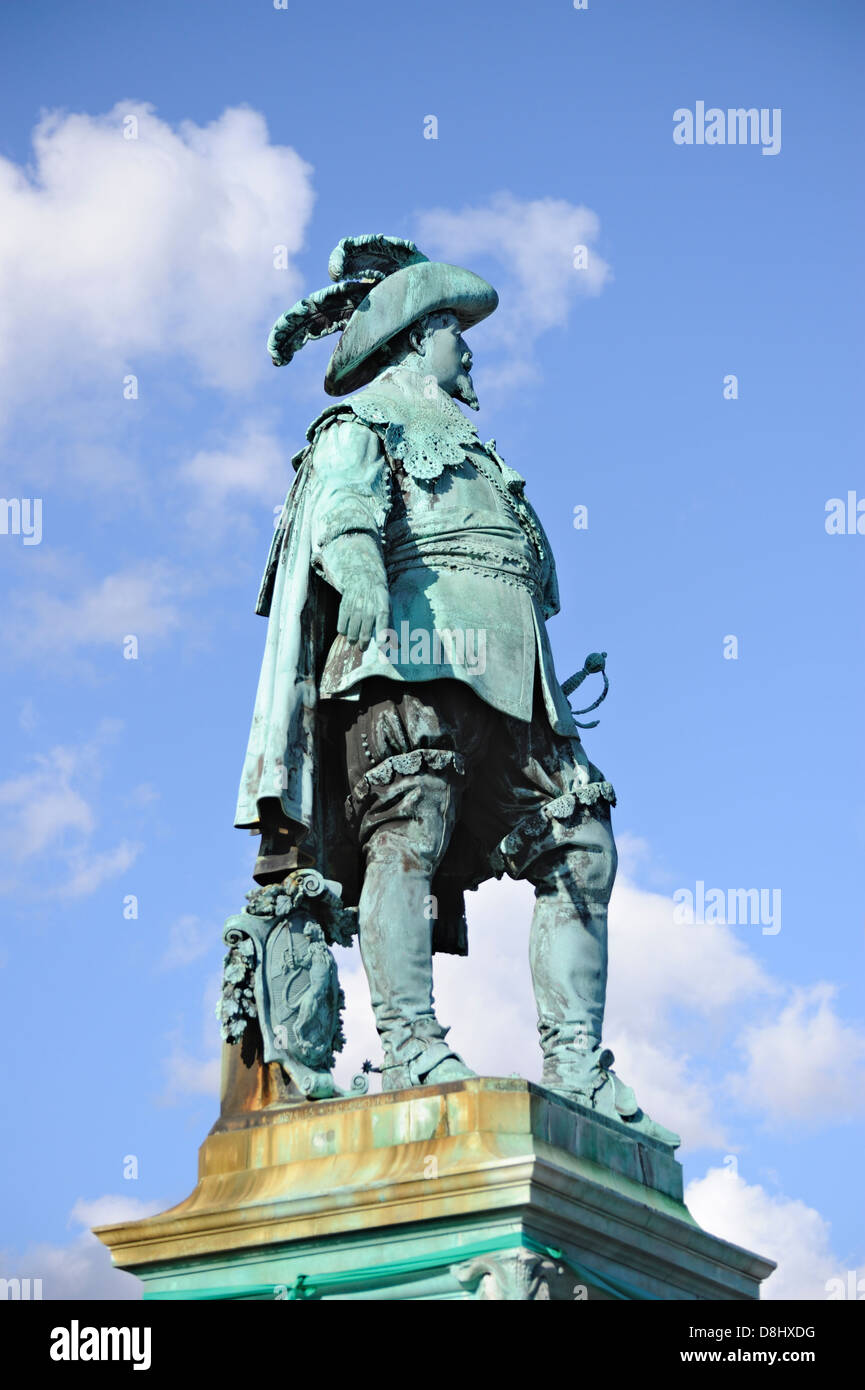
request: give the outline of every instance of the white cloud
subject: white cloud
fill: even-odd
[[[249,420],[219,448],[201,450],[180,467],[179,478],[192,492],[194,501],[187,513],[188,524],[207,538],[220,538],[228,527],[237,533],[239,505],[253,503],[263,515],[274,516],[274,508],[281,507],[293,475],[288,454],[280,440],[257,422]]]
[[[738,1001],[779,989],[733,930],[725,925],[707,927],[674,924],[672,898],[638,887],[624,872],[619,871],[610,910],[610,973],[607,1015],[613,1024],[620,1022],[648,1037],[658,1037],[666,1026],[671,1009],[679,1008],[704,1017],[717,1015]]]
[[[684,1149],[735,1147],[728,1130],[743,1108],[755,1109],[771,1120],[837,1121],[853,1109],[863,1048],[860,1036],[839,1021],[831,1006],[832,990],[793,991],[765,972],[748,946],[727,926],[700,928],[674,924],[672,897],[640,888],[626,872],[645,857],[645,846],[623,837],[624,854],[610,909],[610,975],[603,1042],[615,1052],[617,1073],[634,1088],[647,1113],[682,1135]],[[533,903],[531,886],[502,879],[467,895],[470,949],[469,958],[435,957],[435,987],[438,1017],[453,1028],[448,1039],[473,1069],[484,1075],[518,1074],[538,1081],[542,1064],[528,961],[528,942]],[[378,1062],[380,1054],[359,954],[341,952],[338,965],[346,997],[347,1053],[338,1061],[337,1076],[344,1086],[366,1056]],[[743,1075],[724,1078],[717,1062],[734,1057],[742,1028],[750,1064]]]
[[[165,1209],[167,1204],[162,1202],[146,1202],[120,1195],[108,1195],[94,1200],[78,1199],[70,1215],[70,1225],[83,1228],[68,1244],[36,1243],[21,1251],[7,1250],[0,1251],[0,1276],[7,1278],[42,1280],[42,1298],[46,1300],[128,1300],[142,1298],[142,1284],[136,1277],[113,1267],[109,1250],[89,1230],[93,1226],[143,1218]]]
[[[34,701],[28,697],[22,703],[20,709],[18,722],[21,729],[28,733],[33,731],[39,722]]]
[[[109,850],[95,849],[93,842],[99,824],[91,803],[80,788],[85,784],[91,788],[101,775],[102,747],[116,735],[117,726],[106,720],[92,741],[76,746],[56,746],[46,754],[31,755],[31,769],[0,784],[0,845],[12,860],[23,866],[37,855],[36,869],[42,891],[67,896],[85,896],[95,891],[103,882],[124,872],[133,862],[142,848],[125,840]],[[0,886],[0,891],[11,892],[21,889],[21,884],[8,880]],[[68,875],[63,882],[52,881],[58,867]]]
[[[86,896],[96,891],[103,883],[124,873],[135,861],[142,848],[140,844],[124,840],[112,850],[93,852],[78,848],[67,851],[66,857],[72,874],[60,890],[65,898]]]
[[[527,953],[528,930],[533,896],[529,885],[504,880],[487,883],[476,893],[468,894],[470,955],[467,959],[441,955],[434,957],[436,1012],[442,1023],[452,1025],[448,1041],[472,1068],[484,1076],[515,1073],[539,1080],[540,1060]],[[339,971],[347,1002],[344,1028],[348,1047],[338,1060],[336,1075],[343,1086],[366,1057],[380,1065],[381,1049],[374,1025],[363,968],[356,942],[350,953],[338,952]]]
[[[176,1105],[187,1096],[205,1096],[217,1104],[221,1088],[221,1071],[222,1047],[215,1010],[222,989],[222,978],[220,970],[210,973],[205,981],[201,996],[201,1011],[198,1017],[200,1039],[198,1052],[191,1050],[184,1037],[184,1022],[167,1037],[169,1051],[162,1061],[164,1080],[163,1092],[156,1098],[158,1105]],[[210,935],[210,946],[222,945],[220,934],[214,930]]]
[[[280,441],[249,420],[237,435],[228,441],[224,450],[201,450],[181,468],[181,477],[201,491],[202,503],[221,502],[230,494],[238,494],[260,501],[281,500],[288,483],[287,458]]]
[[[614,1046],[616,1073],[635,1089],[640,1104],[648,1114],[681,1136],[685,1149],[729,1147],[730,1142],[725,1127],[717,1080],[709,1074],[707,1059],[695,1049],[690,1052],[681,1050],[663,1035],[658,1037],[630,1031],[625,1024],[611,1020],[606,1032],[607,1038]]]
[[[150,805],[160,799],[160,792],[150,783],[141,783],[130,791],[126,800],[129,805],[142,808]]]
[[[197,916],[188,914],[180,918],[169,927],[168,944],[160,962],[161,968],[166,969],[182,967],[195,961],[221,945],[221,934],[212,924],[204,923]]]
[[[88,1230],[95,1226],[112,1224],[139,1219],[164,1209],[164,1205],[157,1202],[147,1202],[122,1194],[107,1194],[99,1198],[93,1199],[79,1198],[75,1203],[70,1214],[70,1224],[82,1226]]]
[[[159,1099],[161,1104],[174,1105],[185,1096],[204,1096],[217,1101],[220,1090],[221,1056],[196,1057],[184,1049],[179,1043],[175,1043],[169,1056],[164,1060],[165,1088]],[[214,1034],[218,1026],[214,1019]]]
[[[597,215],[587,207],[556,198],[522,199],[503,191],[484,204],[453,211],[440,208],[419,213],[415,237],[425,254],[476,269],[478,258],[491,258],[501,266],[501,274],[493,276],[501,304],[484,330],[485,342],[505,353],[505,360],[486,366],[481,362],[477,380],[500,391],[534,379],[536,372],[531,360],[533,344],[542,333],[566,326],[573,306],[583,296],[597,296],[612,277],[610,267],[596,248],[601,229]],[[575,267],[575,248],[586,247],[587,259],[584,269]]]
[[[313,204],[311,169],[290,147],[270,145],[264,117],[249,108],[230,108],[204,127],[187,120],[174,129],[147,102],[121,101],[106,115],[48,112],[33,133],[33,159],[25,168],[0,158],[0,199],[4,207],[0,240],[0,372],[11,399],[28,391],[57,395],[72,379],[144,371],[153,353],[183,354],[207,384],[243,388],[267,368],[265,340],[271,321],[303,292],[292,260],[303,244]],[[274,269],[275,246],[286,247],[287,270]],[[124,138],[137,122],[136,139]]]
[[[123,639],[131,635],[140,643],[163,638],[179,626],[181,620],[175,599],[188,591],[191,581],[163,563],[143,563],[109,575],[92,585],[80,585],[78,593],[68,594],[68,581],[62,594],[31,587],[14,595],[3,624],[6,647],[20,658],[60,659],[84,647],[114,646],[119,661],[123,660]],[[57,577],[59,587],[63,575]]]
[[[0,833],[7,851],[20,859],[36,853],[50,844],[55,843],[70,830],[89,837],[96,825],[92,807],[73,785],[71,779],[90,759],[89,751],[57,747],[46,755],[35,755],[33,760],[36,765],[30,772],[11,778],[0,784],[0,805],[14,820],[14,824],[7,824]]]
[[[744,1107],[760,1112],[771,1126],[795,1123],[797,1127],[815,1128],[826,1122],[837,1123],[861,1115],[865,1106],[865,1033],[841,1020],[833,1008],[837,987],[824,982],[794,990],[792,998],[777,1016],[746,1027],[740,1043],[747,1060],[743,1073],[729,1077],[730,1091]]]
[[[830,1227],[821,1214],[801,1201],[767,1193],[763,1187],[746,1183],[737,1173],[713,1167],[704,1178],[691,1182],[686,1188],[685,1201],[697,1222],[709,1232],[777,1262],[778,1268],[762,1286],[762,1298],[770,1299],[826,1300],[828,1281],[839,1278],[847,1282],[847,1266],[844,1259],[833,1253],[830,1242]]]

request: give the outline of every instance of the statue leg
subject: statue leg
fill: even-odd
[[[466,762],[486,738],[484,720],[466,718],[474,713],[473,693],[449,681],[413,686],[374,678],[364,683],[361,699],[346,715],[345,744],[352,820],[358,833],[364,868],[359,907],[359,940],[384,1056],[382,1083],[385,1090],[460,1079],[475,1075],[445,1041],[446,1032],[434,1014],[432,987],[432,937],[436,913],[432,893],[432,881],[448,847],[460,807]]]
[[[614,1056],[602,1043],[607,970],[607,907],[615,876],[616,854],[608,815],[587,814],[574,834],[582,843],[565,844],[539,857],[524,874],[536,887],[536,901],[530,936],[530,959],[543,1057],[542,1085],[629,1126],[633,1130],[674,1147],[680,1143],[679,1136],[651,1119],[640,1107],[634,1093],[612,1069]]]
[[[548,1086],[577,1086],[601,1047],[607,979],[607,908],[616,871],[616,851],[608,819],[587,815],[579,833],[585,844],[564,844],[542,855],[524,873],[537,892],[528,948],[544,1063],[542,1083]]]
[[[528,879],[535,887],[536,899],[530,938],[530,960],[543,1058],[542,1085],[673,1147],[679,1143],[678,1135],[651,1120],[641,1109],[632,1090],[612,1071],[613,1055],[602,1043],[607,974],[607,911],[618,863],[609,810],[615,793],[588,758],[578,739],[555,736],[546,721],[536,715],[530,726],[508,723],[510,734],[505,756],[491,764],[484,790],[506,814],[510,829],[498,845],[494,858],[511,877]]]
[[[555,735],[539,697],[531,724],[505,719],[502,740],[478,779],[483,805],[476,814],[498,830],[508,827],[493,856],[493,863],[514,879],[527,879],[535,888],[536,901],[530,936],[530,962],[544,1062],[543,1085],[578,1088],[589,1056],[601,1047],[607,977],[607,911],[618,863],[609,810],[615,792],[588,758],[578,737]]]
[[[369,984],[373,1010],[384,1053],[382,1081],[384,1090],[454,1080],[475,1075],[444,1041],[447,1032],[434,1015],[432,985],[432,931],[435,912],[430,886],[453,829],[459,793],[447,768],[440,773],[396,775],[363,816],[365,876],[359,906],[359,938],[362,957]]]

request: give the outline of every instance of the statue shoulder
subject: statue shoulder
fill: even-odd
[[[308,458],[316,471],[337,468],[342,472],[355,466],[362,468],[375,464],[383,456],[381,436],[352,409],[349,403],[342,403],[323,412],[308,430],[308,443],[297,459],[297,467]]]
[[[365,427],[390,423],[392,416],[392,402],[381,392],[377,392],[371,388],[366,388],[355,395],[326,407],[312,422],[306,431],[307,448],[312,445],[324,430],[333,423],[346,423],[354,421]]]

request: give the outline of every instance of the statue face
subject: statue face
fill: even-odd
[[[423,371],[435,377],[441,389],[475,409],[479,408],[470,373],[472,354],[463,336],[459,321],[453,313],[443,313],[434,315],[427,328],[423,340],[417,349],[423,364]]]

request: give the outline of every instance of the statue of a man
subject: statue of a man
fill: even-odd
[[[263,834],[254,878],[261,884],[277,882],[297,866],[312,865],[341,884],[344,904],[358,906],[360,945],[383,1051],[382,1084],[385,1091],[456,1080],[475,1075],[449,1044],[433,1009],[432,953],[467,951],[463,893],[493,876],[528,880],[536,890],[529,955],[543,1056],[542,1086],[673,1145],[678,1137],[649,1119],[613,1070],[602,1040],[607,968],[607,908],[617,866],[610,814],[614,790],[587,756],[553,664],[545,622],[560,609],[554,562],[544,529],[525,495],[523,480],[477,432],[455,402],[477,409],[465,331],[496,309],[494,287],[468,270],[427,260],[412,243],[377,235],[344,239],[330,258],[331,286],[302,300],[276,323],[269,345],[274,363],[284,365],[307,340],[343,330],[326,372],[325,391],[342,399],[314,420],[275,536],[257,607],[270,623],[235,824]]]

